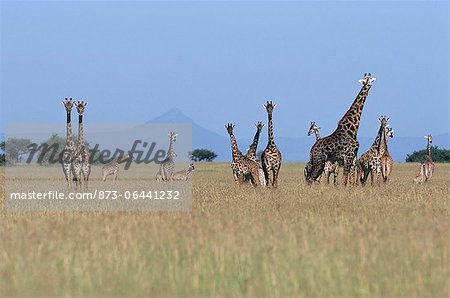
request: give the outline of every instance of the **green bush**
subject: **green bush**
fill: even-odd
[[[214,160],[217,156],[217,154],[213,151],[206,149],[195,149],[189,153],[190,157],[191,160],[197,162],[206,161],[210,162]]]

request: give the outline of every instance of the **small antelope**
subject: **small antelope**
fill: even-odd
[[[108,176],[113,175],[113,181],[117,181],[118,174],[119,170],[119,164],[133,158],[131,152],[127,152],[129,153],[125,156],[120,156],[115,159],[102,167],[102,180],[105,181]]]
[[[195,169],[194,165],[195,164],[191,163],[188,168],[185,169],[174,173],[172,174],[171,179],[173,181],[187,181],[190,173],[194,171]]]

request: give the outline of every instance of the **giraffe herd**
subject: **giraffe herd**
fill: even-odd
[[[344,187],[351,185],[365,184],[370,174],[372,185],[389,182],[393,166],[393,160],[388,149],[388,140],[393,137],[393,130],[388,123],[389,119],[386,115],[379,118],[380,126],[374,142],[367,152],[357,159],[359,144],[357,137],[360,122],[364,105],[374,81],[377,80],[370,73],[366,73],[363,78],[358,81],[362,86],[351,106],[338,123],[336,129],[331,135],[321,138],[319,132],[320,128],[313,121],[308,132],[308,136],[315,134],[316,140],[310,151],[310,160],[305,164],[304,174],[307,185],[319,184],[324,173],[327,183],[330,183],[330,175],[334,174],[334,184],[337,185],[339,170],[339,161],[343,166],[343,175],[342,179]],[[269,101],[264,106],[268,115],[268,143],[261,156],[261,166],[256,162],[256,158],[252,158],[257,146],[259,134],[264,126],[262,123],[258,123],[260,127],[257,132],[247,155],[243,156],[238,147],[233,133],[234,125],[230,124],[225,126],[230,136],[232,148],[232,169],[235,182],[239,184],[249,180],[255,186],[264,184],[255,182],[259,180],[260,175],[257,169],[262,167],[267,188],[268,187],[278,188],[278,178],[281,166],[282,156],[275,143],[273,131],[273,123],[272,114],[276,105]],[[414,179],[414,183],[422,183],[431,178],[434,170],[434,164],[431,159],[430,152],[432,137],[428,134],[428,158],[421,166],[420,174]]]
[[[74,189],[77,191],[83,190],[87,190],[89,186],[89,180],[91,172],[91,153],[86,146],[84,135],[83,116],[87,103],[83,101],[75,101],[71,98],[65,98],[63,102],[66,112],[66,140],[64,148],[61,155],[61,160],[63,171],[67,184],[67,190],[70,191]],[[178,172],[174,172],[175,167],[174,158],[176,154],[174,150],[174,145],[177,135],[173,132],[169,132],[169,147],[165,158],[162,162],[156,176],[156,181],[174,181],[187,180],[190,174],[195,168],[192,162],[187,169]],[[113,176],[113,182],[118,180],[119,164],[129,160],[133,160],[133,152],[129,151],[127,155],[118,157],[106,164],[102,168],[102,180],[105,181],[108,176]],[[75,142],[72,131],[71,115],[74,105],[78,113],[78,143]]]
[[[370,174],[372,185],[389,182],[393,166],[393,160],[388,149],[388,140],[393,137],[393,130],[388,123],[389,119],[386,115],[379,118],[380,126],[372,146],[358,159],[357,155],[359,147],[357,135],[364,105],[374,81],[377,79],[366,73],[363,78],[359,80],[362,86],[355,99],[347,111],[338,123],[333,133],[325,137],[320,137],[319,128],[315,122],[311,122],[310,128],[307,135],[315,134],[316,140],[310,151],[310,157],[304,168],[304,176],[308,185],[320,184],[323,173],[329,185],[331,173],[334,177],[334,185],[338,185],[339,161],[343,166],[342,183],[344,187],[351,185],[365,184]],[[231,167],[235,184],[249,183],[254,186],[261,186],[271,188],[277,188],[282,161],[282,155],[275,142],[273,127],[273,112],[277,105],[268,100],[263,106],[267,113],[268,121],[268,142],[261,155],[261,160],[259,164],[256,154],[260,135],[266,124],[259,122],[255,123],[256,131],[253,140],[245,155],[240,151],[234,133],[235,124],[228,123],[225,127],[230,137],[232,157]],[[85,143],[84,136],[83,116],[87,103],[83,101],[75,101],[71,98],[66,98],[63,102],[66,112],[66,141],[62,156],[62,166],[68,189],[88,189],[91,170],[90,153]],[[174,159],[177,155],[174,150],[177,134],[169,131],[169,144],[165,159],[162,162],[156,175],[156,181],[174,181],[187,180],[189,175],[195,168],[193,164],[181,171],[174,172],[175,166]],[[427,159],[421,164],[419,173],[412,181],[418,185],[431,179],[434,171],[434,164],[431,158],[432,135],[427,135]],[[127,156],[119,157],[102,167],[102,180],[111,175],[117,180],[120,163],[133,158],[130,151]],[[72,134],[71,111],[75,105],[78,115],[78,142],[76,143]]]

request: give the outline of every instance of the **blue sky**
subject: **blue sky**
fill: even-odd
[[[357,82],[364,72],[371,72],[377,79],[366,103],[360,128],[360,136],[374,136],[378,128],[377,117],[382,114],[389,115],[397,136],[422,136],[428,133],[435,135],[449,132],[449,2],[377,2],[71,2],[1,2],[1,65],[2,131],[6,122],[28,122],[65,123],[65,113],[61,101],[65,96],[89,101],[85,120],[93,122],[145,122],[174,107],[179,108],[201,125],[226,136],[223,124],[234,121],[241,135],[253,135],[253,123],[267,118],[261,104],[267,99],[279,104],[274,114],[276,134],[284,136],[305,136],[310,121],[315,120],[321,127],[324,135],[333,131],[360,88]],[[431,118],[423,113],[431,106]]]

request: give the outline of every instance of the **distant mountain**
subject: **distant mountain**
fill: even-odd
[[[229,140],[223,136],[220,135],[200,126],[194,122],[191,118],[187,116],[180,110],[175,107],[167,112],[147,122],[148,123],[190,123],[192,126],[192,143],[193,149],[202,148],[212,150],[218,155],[217,161],[226,161],[231,159]]]
[[[150,123],[190,123],[192,126],[192,143],[193,149],[202,148],[213,150],[218,154],[216,161],[231,161],[231,153],[230,142],[228,136],[220,135],[196,124],[194,120],[186,115],[179,109],[173,108],[167,112],[147,122]],[[276,140],[277,145],[282,153],[284,161],[307,161],[309,158],[309,151],[314,142],[314,137],[304,137],[296,138],[279,136]],[[404,162],[407,154],[409,154],[416,150],[420,150],[426,148],[426,143],[424,137],[396,137],[394,134],[394,138],[389,140],[389,150],[395,161],[400,162]],[[433,136],[433,145],[445,148],[450,148],[450,133]],[[372,143],[374,138],[370,137],[359,137],[360,144],[359,155],[366,151]],[[253,134],[243,140],[238,138],[238,143],[242,152],[244,153],[253,139]],[[262,135],[258,150],[262,150],[267,142],[266,135]]]

